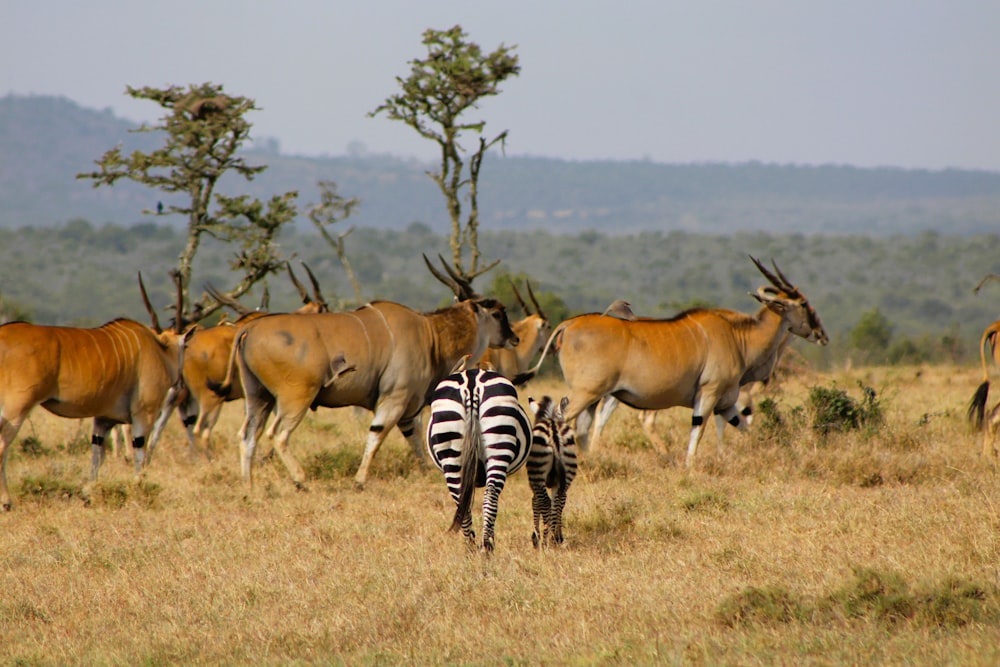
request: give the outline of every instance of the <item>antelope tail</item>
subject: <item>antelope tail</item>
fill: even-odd
[[[480,422],[478,418],[478,410],[474,411],[467,404],[465,418],[465,433],[462,446],[459,496],[455,515],[449,530],[455,532],[460,531],[466,518],[471,515],[473,498],[476,486],[478,471],[483,464],[481,460],[482,435]]]
[[[217,383],[211,380],[207,381],[208,388],[222,398],[229,398],[232,389],[236,364],[236,357],[243,345],[247,332],[245,329],[239,332],[233,342],[227,368],[227,373],[224,379],[221,383]]]
[[[979,348],[983,373],[983,381],[977,389],[969,405],[968,412],[968,419],[977,430],[982,428],[985,416],[985,410],[988,398],[989,388],[989,378],[986,355],[986,346],[989,345],[991,350],[991,357],[996,355],[997,337],[1000,325],[993,324],[984,331]]]
[[[562,332],[569,321],[569,319],[556,327],[553,331],[543,348],[541,357],[535,366],[525,371],[514,376],[512,380],[513,384],[519,386],[532,379],[537,373],[545,359],[547,353],[552,343]]]

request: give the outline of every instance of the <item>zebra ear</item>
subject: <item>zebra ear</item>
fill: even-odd
[[[565,395],[560,401],[557,415],[560,420],[564,419],[564,415],[567,407],[569,403],[569,398]]]
[[[539,410],[540,406],[539,402],[534,399],[533,397],[529,397],[528,401],[530,409],[533,415],[537,415]]]

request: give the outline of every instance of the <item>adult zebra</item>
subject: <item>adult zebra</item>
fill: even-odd
[[[467,369],[451,374],[437,385],[431,397],[431,415],[428,423],[426,443],[431,459],[444,474],[449,491],[457,506],[450,531],[462,530],[471,548],[476,546],[475,535],[472,526],[472,505],[476,487],[485,487],[483,502],[483,548],[490,553],[494,548],[494,531],[499,497],[508,476],[521,468],[529,456],[529,417],[518,401],[516,389],[509,379],[493,371],[480,369]]]
[[[535,547],[552,542],[559,544],[563,543],[562,518],[568,489],[577,473],[577,453],[573,426],[565,420],[565,410],[569,400],[565,396],[557,406],[549,396],[544,396],[539,402],[529,397],[529,407],[535,416],[535,421],[532,431],[532,441],[527,466],[529,484],[532,490],[533,528],[532,541]],[[540,519],[544,524],[544,535],[540,531]],[[553,489],[551,498],[548,489]]]

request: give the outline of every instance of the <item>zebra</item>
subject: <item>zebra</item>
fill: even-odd
[[[577,454],[574,428],[563,418],[569,401],[565,396],[557,406],[551,397],[545,396],[539,401],[529,397],[529,407],[535,417],[530,452],[527,464],[528,479],[532,492],[533,527],[532,542],[535,547],[552,542],[559,544],[563,543],[562,518],[568,489],[577,473]],[[544,536],[540,531],[540,519],[544,524]],[[551,498],[547,489],[554,489]]]
[[[472,504],[476,487],[485,487],[483,502],[483,549],[491,553],[494,548],[494,530],[499,496],[509,475],[520,469],[527,461],[531,428],[527,413],[518,401],[516,389],[510,380],[494,371],[473,368],[451,374],[437,385],[431,397],[431,414],[427,428],[427,447],[431,460],[444,474],[449,491],[457,506],[450,531],[461,529],[471,548],[476,548],[475,534],[472,527]]]

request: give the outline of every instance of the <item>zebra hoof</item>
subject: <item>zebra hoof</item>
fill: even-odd
[[[539,534],[533,532],[532,535],[532,542],[535,549],[539,548],[540,544]]]

